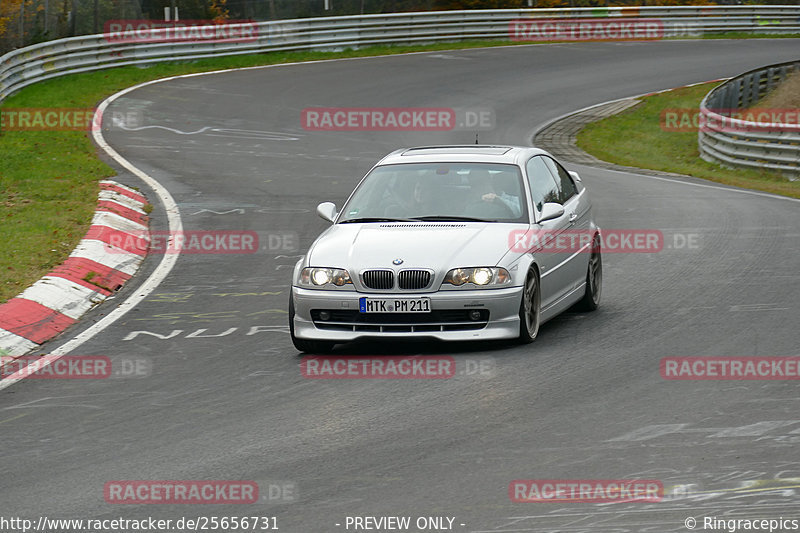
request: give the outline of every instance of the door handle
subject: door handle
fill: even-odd
[[[571,225],[575,223],[575,221],[578,217],[578,215],[574,212],[570,214],[569,218],[569,222]]]

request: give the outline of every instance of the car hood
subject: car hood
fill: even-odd
[[[512,231],[527,227],[518,224],[457,222],[422,222],[418,223],[388,223],[334,224],[319,237],[307,256],[309,266],[333,267],[350,269],[352,274],[366,268],[430,268],[440,272],[457,267],[482,266],[496,266],[509,251],[509,237]],[[395,259],[402,259],[402,265],[392,265]]]

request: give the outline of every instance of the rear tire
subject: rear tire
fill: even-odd
[[[292,297],[290,293],[289,304],[289,320],[290,336],[293,344],[296,349],[303,353],[321,354],[328,353],[333,349],[335,343],[327,341],[312,340],[302,339],[295,337],[294,324],[295,311]]]
[[[599,306],[602,290],[602,265],[601,242],[600,235],[596,234],[593,240],[591,254],[587,270],[586,283],[586,290],[584,296],[576,305],[576,310],[589,312],[596,310]]]
[[[539,276],[535,269],[531,269],[526,279],[521,300],[519,313],[520,323],[520,330],[519,341],[524,344],[532,343],[538,334],[541,319],[540,312],[541,310]]]

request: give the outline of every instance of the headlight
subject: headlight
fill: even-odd
[[[511,283],[511,276],[505,268],[497,267],[474,267],[470,268],[458,268],[450,270],[445,277],[443,283],[457,286],[461,286],[467,283],[471,283],[478,286],[485,286],[502,285]]]
[[[471,281],[477,285],[487,285],[493,279],[493,274],[491,270],[487,268],[480,268],[474,270],[471,277]]]
[[[300,285],[315,287],[322,287],[329,284],[337,286],[343,286],[348,284],[352,285],[351,279],[347,270],[335,268],[315,267],[307,267],[301,271],[299,281]]]

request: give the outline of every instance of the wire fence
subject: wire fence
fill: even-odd
[[[800,34],[800,6],[731,6],[681,7],[538,9],[465,10],[292,19],[266,22],[188,25],[182,21],[180,26],[137,29],[127,30],[124,24],[105,33],[65,38],[29,46],[7,53],[0,57],[0,101],[19,89],[39,81],[69,74],[130,65],[141,65],[173,60],[193,60],[213,57],[293,50],[333,50],[369,46],[445,42],[485,39],[504,41],[655,39],[702,36],[722,32]]]

